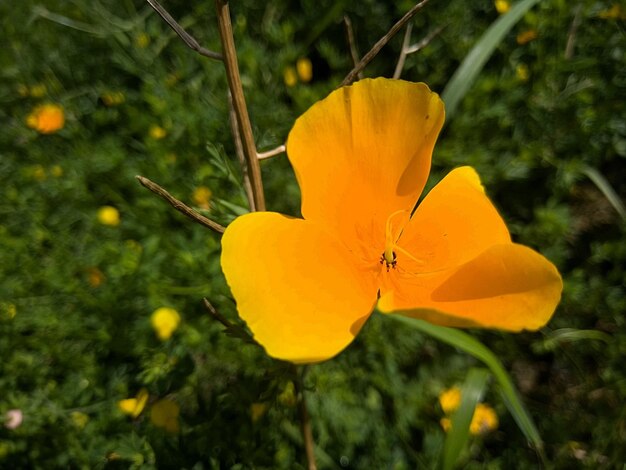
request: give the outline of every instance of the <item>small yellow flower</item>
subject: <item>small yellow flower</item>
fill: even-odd
[[[212,192],[208,187],[204,186],[199,186],[201,187],[196,188],[193,193],[192,198],[195,204],[201,208],[205,209],[209,209]]]
[[[440,405],[445,414],[449,414],[455,411],[459,407],[461,399],[461,390],[457,387],[453,387],[444,391],[439,395],[439,399]]]
[[[496,9],[499,14],[503,14],[509,11],[510,7],[510,2],[507,0],[495,0],[494,4]]]
[[[289,66],[284,69],[283,74],[283,78],[284,82],[287,87],[292,87],[296,85],[298,80],[298,77],[296,71],[293,67]]]
[[[297,60],[296,66],[297,74],[299,78],[302,82],[307,83],[311,80],[313,75],[312,70],[312,64],[310,60],[306,57],[302,57]]]
[[[523,45],[528,43],[537,38],[538,36],[538,32],[534,29],[530,29],[521,32],[517,35],[516,40],[519,45]]]
[[[135,42],[136,46],[141,49],[143,49],[147,47],[150,43],[150,37],[145,33],[141,33],[136,37]]]
[[[283,405],[288,407],[292,407],[296,405],[297,401],[294,383],[289,381],[282,392],[278,395],[277,400]]]
[[[32,167],[32,172],[31,174],[33,179],[40,182],[45,180],[47,177],[47,173],[45,169],[42,165],[36,165]]]
[[[148,391],[143,387],[138,393],[135,398],[131,398],[125,399],[118,401],[118,407],[122,412],[135,418],[142,412],[146,404],[149,397]]]
[[[113,92],[107,92],[102,95],[101,98],[104,104],[109,107],[115,106],[121,104],[125,101],[125,95],[120,91],[115,91]]]
[[[164,341],[169,339],[180,324],[181,318],[177,311],[171,308],[161,307],[153,312],[151,319],[152,326],[160,340]]]
[[[26,125],[42,134],[50,134],[56,132],[64,127],[65,119],[63,108],[61,106],[54,104],[45,104],[36,107],[28,116],[26,120]]]
[[[18,84],[17,86],[17,90],[18,94],[22,97],[24,97],[28,96],[30,92],[28,86],[24,84]]]
[[[6,311],[9,318],[12,319],[16,316],[17,312],[17,310],[15,304],[9,303],[6,308]]]
[[[97,217],[99,222],[104,225],[115,226],[119,225],[120,221],[120,216],[119,212],[115,207],[109,206],[102,206],[97,213]]]
[[[529,70],[527,65],[525,64],[518,64],[516,68],[516,75],[519,80],[524,82],[528,80],[529,78]]]
[[[626,11],[623,11],[620,5],[616,3],[612,5],[609,9],[604,10],[598,13],[598,17],[602,19],[626,19]]]
[[[82,429],[84,428],[89,420],[89,416],[86,414],[78,411],[74,411],[69,414],[73,423],[77,428]]]
[[[179,420],[180,408],[178,404],[169,399],[161,399],[154,404],[151,409],[150,418],[153,424],[158,427],[163,428],[168,432],[173,433],[178,433],[180,429]]]
[[[158,140],[162,139],[167,135],[167,131],[162,127],[158,125],[152,125],[149,130],[149,134],[152,139]]]
[[[40,98],[46,95],[47,91],[46,86],[43,84],[37,84],[39,85],[34,85],[30,90],[30,94],[31,96],[36,98]]]
[[[444,431],[447,432],[451,429],[452,425],[451,419],[447,417],[443,417],[445,418],[441,418],[440,423],[441,426]]]
[[[59,165],[53,165],[50,170],[50,174],[51,173],[53,177],[61,177],[63,174],[63,168]]]
[[[494,409],[488,405],[479,403],[476,407],[470,426],[470,433],[474,435],[484,434],[497,429],[499,423],[497,415]]]
[[[250,407],[250,411],[251,419],[253,423],[257,422],[260,418],[264,416],[267,411],[269,407],[268,403],[261,402],[257,403],[252,403]]]
[[[94,288],[98,287],[103,283],[105,279],[105,275],[96,267],[87,268],[87,281],[90,286]]]

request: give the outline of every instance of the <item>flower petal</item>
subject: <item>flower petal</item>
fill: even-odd
[[[255,338],[272,357],[296,362],[318,362],[336,355],[351,342],[374,307],[377,290],[372,273],[358,269],[349,251],[334,237],[314,223],[269,212],[259,212],[241,216],[229,225],[222,239],[222,268],[237,304],[239,314],[247,323]]]
[[[510,242],[510,235],[503,220],[491,202],[485,194],[478,175],[472,167],[461,167],[452,171],[433,188],[417,208],[410,221],[406,226],[398,242],[399,246],[412,255],[417,260],[411,260],[398,251],[398,266],[405,271],[416,272],[434,272],[458,266],[474,258],[492,245]]]
[[[342,240],[351,240],[361,231],[370,229],[372,220],[381,222],[381,232],[388,216],[399,209],[411,210],[422,191],[430,169],[431,156],[435,141],[444,121],[444,108],[441,99],[424,84],[382,78],[361,80],[353,85],[335,90],[325,99],[315,104],[297,120],[288,137],[287,152],[296,174],[302,194],[302,214],[305,219],[326,224]]]
[[[407,276],[397,280],[394,290],[383,295],[379,301],[379,308],[383,311],[400,313],[411,317],[424,319],[436,324],[451,326],[475,326],[515,331],[524,329],[535,330],[546,324],[552,315],[560,299],[562,288],[562,280],[555,266],[540,254],[525,246],[512,243],[494,245],[470,261],[459,267],[436,273]]]

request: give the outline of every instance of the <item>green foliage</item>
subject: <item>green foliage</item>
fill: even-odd
[[[143,174],[223,225],[248,209],[229,127],[226,79],[220,64],[193,53],[142,0],[86,1],[29,0],[0,3],[0,239],[0,468],[303,468],[304,457],[294,397],[292,369],[242,340],[235,308],[219,268],[220,237],[185,219],[137,183],[134,175]],[[509,334],[473,332],[507,368],[542,439],[550,468],[614,468],[624,461],[626,381],[622,362],[626,351],[626,225],[618,213],[626,197],[625,22],[604,14],[618,2],[542,0],[506,33],[466,94],[435,149],[430,187],[454,166],[474,165],[517,240],[538,249],[557,264],[566,282],[562,303],[550,325],[538,333]],[[445,439],[437,397],[442,390],[463,380],[476,361],[405,325],[374,315],[352,346],[334,360],[309,368],[305,381],[320,468],[433,468],[442,459]],[[304,0],[296,2],[231,1],[240,68],[258,146],[263,151],[283,143],[296,116],[335,87],[352,67],[341,16],[350,15],[361,55],[413,4],[409,2]],[[444,0],[432,3],[414,18],[414,43],[439,26],[447,26],[423,51],[408,56],[402,76],[440,91],[498,15],[491,1]],[[537,457],[493,386],[485,391],[499,413],[500,429],[479,439],[469,437],[464,468],[536,468]],[[284,154],[262,163],[269,210],[298,215],[300,193]],[[212,2],[164,2],[170,13],[208,49],[220,50]],[[66,121],[63,130],[46,136],[27,127],[25,120],[34,107],[47,101],[63,105]],[[150,324],[151,312],[164,305],[178,310],[183,322],[168,341],[159,341]],[[171,433],[150,421],[152,405],[165,397],[180,405],[180,433]],[[366,76],[392,75],[402,43],[396,37],[366,69]],[[312,59],[313,81],[286,87],[282,73],[302,56]],[[144,386],[151,397],[136,419],[121,412],[117,401],[135,397]],[[235,325],[227,335],[201,304],[205,296]],[[115,206],[121,216],[118,226],[100,224],[97,213],[102,206]],[[1,424],[7,411],[21,409],[24,421],[14,430]],[[200,186],[213,193],[209,209],[193,199]],[[536,39],[520,44],[518,34],[535,30]]]

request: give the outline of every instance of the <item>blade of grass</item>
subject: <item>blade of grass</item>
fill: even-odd
[[[597,170],[591,166],[585,165],[581,171],[594,183],[621,217],[622,219],[626,219],[626,209],[622,201],[605,177]]]
[[[511,379],[502,364],[493,352],[473,337],[459,330],[452,328],[437,326],[424,321],[397,315],[389,315],[389,317],[399,321],[469,354],[481,361],[490,369],[497,381],[506,405],[521,430],[529,441],[536,449],[539,454],[543,459],[543,443],[536,427],[530,415],[522,403]]]
[[[490,374],[486,369],[480,368],[471,368],[461,389],[461,401],[459,407],[452,417],[452,424],[450,430],[448,431],[444,445],[443,464],[443,470],[449,470],[453,469],[467,443],[470,433],[470,426],[476,406],[482,397]]]
[[[459,104],[470,88],[485,64],[491,56],[504,37],[526,12],[541,0],[522,0],[514,5],[509,12],[496,19],[473,47],[448,82],[441,96],[445,104],[446,110],[446,121],[450,120],[455,113]]]

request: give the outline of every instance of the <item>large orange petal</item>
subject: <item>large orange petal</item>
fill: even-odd
[[[384,223],[390,214],[400,209],[411,210],[422,191],[430,169],[431,156],[435,141],[444,121],[444,106],[438,95],[430,91],[425,84],[378,78],[362,80],[351,86],[340,88],[314,105],[297,120],[288,137],[287,152],[296,174],[302,194],[302,214],[305,219],[323,223],[338,235],[340,239],[349,242],[372,229],[372,220],[380,224],[375,227],[384,239]]]
[[[351,342],[375,306],[377,289],[371,272],[358,270],[350,252],[332,235],[315,223],[268,212],[259,212],[241,216],[229,225],[222,238],[222,268],[236,302],[239,314],[247,323],[255,338],[272,357],[299,363],[321,361],[336,355]]]
[[[510,242],[510,235],[502,218],[485,194],[478,175],[472,167],[461,167],[452,171],[433,188],[417,208],[398,241],[398,245],[415,258],[415,261],[398,250],[398,267],[400,271],[419,272],[434,272],[457,266],[477,256],[492,245]]]
[[[387,292],[379,301],[380,311],[394,312],[448,326],[476,326],[515,331],[524,329],[535,330],[546,324],[552,315],[560,299],[562,288],[562,280],[555,266],[540,254],[525,246],[511,243],[493,245],[475,258],[457,268],[435,273],[398,276],[394,281],[394,289]]]

